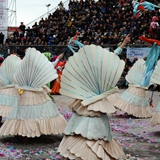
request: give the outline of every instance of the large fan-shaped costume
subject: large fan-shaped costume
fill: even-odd
[[[0,68],[0,116],[4,117],[8,117],[12,110],[17,104],[19,98],[19,94],[17,89],[15,89],[15,85],[13,81],[15,71],[16,71],[21,61],[20,58],[15,55],[9,55],[4,61],[1,67]]]
[[[151,82],[156,84],[160,84],[160,60],[159,60],[151,77]],[[156,111],[154,112],[150,122],[150,125],[154,126],[155,125],[160,124],[160,102],[159,102],[156,108]]]
[[[124,68],[124,61],[120,60],[117,55],[108,51],[104,49],[99,46],[91,45],[87,45],[83,47],[69,59],[63,71],[61,85],[61,94],[77,99],[69,105],[75,113],[71,118],[64,131],[65,135],[59,147],[58,151],[63,157],[71,159],[88,160],[105,160],[116,159],[125,157],[122,146],[115,140],[113,139],[108,117],[106,113],[112,113],[112,105],[110,105],[107,96],[119,92],[115,86],[121,75]]]
[[[129,85],[128,89],[121,94],[118,101],[114,104],[116,107],[123,111],[129,113],[127,114],[132,115],[136,117],[143,117],[145,118],[150,117],[152,116],[152,112],[150,108],[148,100],[146,96],[146,92],[145,89],[149,88],[147,87],[142,85],[144,79],[143,75],[146,69],[146,66],[144,65],[145,61],[142,59],[137,60],[135,63],[128,73],[125,78],[129,84]]]
[[[15,74],[14,80],[17,85],[16,88],[19,89],[23,89],[23,92],[19,99],[18,104],[12,111],[10,115],[0,129],[0,135],[18,135],[30,137],[40,136],[42,134],[60,134],[63,132],[66,125],[66,121],[59,112],[57,108],[47,94],[46,89],[47,87],[42,88],[49,82],[57,78],[56,72],[53,68],[53,66],[44,55],[37,51],[33,48],[29,48],[26,52],[26,56],[25,56]]]

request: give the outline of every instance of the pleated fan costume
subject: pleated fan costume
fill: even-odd
[[[129,85],[128,89],[121,94],[120,95],[119,99],[114,105],[121,110],[127,113],[136,117],[143,118],[147,118],[152,116],[152,112],[150,107],[149,104],[148,98],[146,96],[146,89],[150,86],[143,86],[142,84],[144,79],[143,75],[146,69],[145,62],[143,59],[139,59],[139,60],[135,62],[135,63],[128,73],[125,78],[129,84]]]
[[[23,91],[20,97],[17,105],[12,111],[8,118],[4,123],[0,129],[0,136],[11,135],[18,135],[30,137],[37,137],[43,134],[47,135],[50,134],[60,134],[63,132],[66,125],[66,122],[62,115],[59,112],[56,106],[47,94],[47,89],[45,85],[49,82],[57,78],[56,72],[51,62],[49,62],[47,58],[37,50],[33,48],[28,48],[25,56],[16,72],[14,76],[14,80],[17,85],[16,86],[17,89],[22,89]]]
[[[67,125],[64,131],[65,136],[60,144],[58,151],[63,157],[64,159],[89,160],[109,160],[123,158],[125,157],[122,146],[114,139],[113,139],[111,127],[110,126],[108,117],[106,113],[111,113],[113,112],[107,97],[120,91],[115,86],[121,75],[124,68],[124,61],[120,60],[118,56],[104,49],[99,46],[91,45],[86,45],[79,49],[79,51],[72,56],[67,63],[63,71],[62,75],[61,88],[60,93],[67,96],[71,97],[75,99],[70,105],[70,107],[73,111],[73,115]]]
[[[4,117],[8,117],[10,114],[13,108],[14,107],[16,106],[19,98],[19,94],[17,89],[15,88],[15,84],[13,80],[14,80],[14,74],[18,67],[21,61],[20,58],[15,55],[10,55],[4,60],[1,67],[0,68],[0,116]]]
[[[159,84],[160,86],[160,59],[157,63],[157,64],[153,73],[151,77],[151,82],[155,84]],[[156,125],[160,125],[160,102],[159,102],[154,113],[153,114],[153,115],[150,121],[150,125],[152,126]]]

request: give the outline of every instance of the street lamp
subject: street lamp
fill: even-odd
[[[46,5],[47,9],[48,17],[49,15],[49,8],[51,5],[52,4],[48,4]]]

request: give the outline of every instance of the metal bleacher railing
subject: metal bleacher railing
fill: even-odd
[[[54,10],[55,12],[57,8],[59,8],[58,4],[57,6],[47,12],[39,17],[30,22],[31,23],[25,24],[26,27],[30,27],[34,25],[36,23],[34,22],[39,22],[41,19],[42,17],[44,19],[48,17],[48,14],[53,13],[54,13]],[[69,0],[67,0],[63,2],[64,8],[67,9],[68,9],[68,6]],[[60,2],[60,1],[59,0],[59,2]]]
[[[0,54],[5,56],[6,57],[7,55],[12,53],[13,51],[17,53],[17,52],[21,51],[24,52],[26,48],[30,47],[34,47],[35,48],[41,52],[43,53],[44,52],[49,52],[53,55],[58,55],[64,51],[67,46],[61,45],[28,45],[30,46],[26,45],[4,45],[0,47]],[[149,45],[145,44],[132,44],[128,45],[128,47],[133,48],[145,48],[150,47]],[[109,44],[101,47],[105,48],[109,48],[110,51],[113,51],[116,47],[117,49],[117,44]],[[65,56],[66,58],[72,55],[72,53],[69,49],[65,52]]]

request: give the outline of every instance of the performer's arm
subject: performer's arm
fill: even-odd
[[[118,55],[121,54],[122,51],[125,46],[129,43],[130,43],[130,39],[131,41],[130,36],[131,35],[127,35],[124,40],[122,44],[115,50],[114,49],[114,53]]]
[[[62,54],[64,53],[60,54],[54,62],[52,62],[53,66],[55,67],[59,61],[63,58],[64,54]]]

